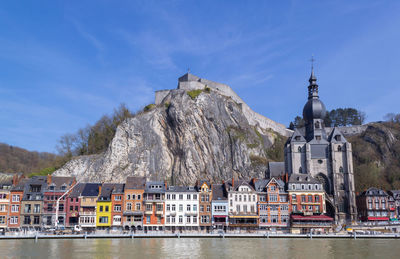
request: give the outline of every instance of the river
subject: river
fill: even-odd
[[[0,258],[142,258],[146,259],[153,258],[397,258],[400,254],[400,240],[381,239],[285,239],[239,238],[235,239],[203,238],[150,238],[146,239],[57,239],[27,240],[0,240]]]

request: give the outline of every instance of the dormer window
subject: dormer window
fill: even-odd
[[[296,188],[295,189],[295,184],[292,184],[292,189],[295,190]]]
[[[341,135],[335,135],[335,137],[334,137],[336,141],[341,141]]]
[[[341,152],[342,150],[342,146],[340,144],[337,149],[338,152]]]
[[[49,188],[49,190],[54,190],[55,189],[54,185],[51,185]]]
[[[302,149],[300,145],[298,148],[298,152],[302,152]]]
[[[301,186],[302,191],[303,190],[305,189],[305,185],[303,183]]]
[[[317,135],[315,136],[316,140],[320,141],[321,140],[321,136],[319,135]]]
[[[318,129],[320,128],[320,123],[318,120],[315,124],[315,128]]]
[[[61,190],[66,190],[66,186],[64,185],[62,185],[61,188]]]
[[[295,140],[298,141],[300,141],[300,136],[295,136]]]

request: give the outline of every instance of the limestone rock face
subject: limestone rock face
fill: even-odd
[[[173,184],[192,184],[200,178],[216,181],[233,177],[264,177],[268,161],[283,160],[283,154],[277,154],[271,150],[283,150],[284,137],[270,129],[263,129],[258,126],[251,126],[243,113],[242,107],[230,98],[219,94],[214,91],[203,91],[193,99],[186,90],[177,89],[169,91],[168,95],[154,109],[139,114],[123,122],[118,128],[110,145],[105,153],[96,155],[76,157],[70,161],[63,167],[55,172],[55,175],[69,175],[76,176],[79,181],[106,182],[124,182],[127,176],[137,175],[146,176],[148,180],[165,180]],[[278,144],[283,147],[273,149]]]

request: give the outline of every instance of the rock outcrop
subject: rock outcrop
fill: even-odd
[[[165,180],[174,184],[192,184],[199,178],[213,180],[219,180],[234,177],[264,177],[268,161],[282,161],[285,137],[269,128],[263,128],[258,125],[250,124],[243,111],[242,106],[230,97],[225,96],[210,88],[190,92],[186,89],[180,89],[170,90],[157,105],[148,111],[136,115],[120,124],[112,141],[105,153],[96,155],[76,157],[54,173],[56,175],[74,175],[81,181],[104,181],[123,182],[127,176],[134,175],[145,176],[149,179],[158,180]]]

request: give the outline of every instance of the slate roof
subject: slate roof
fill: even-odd
[[[265,191],[266,186],[273,180],[275,180],[279,186],[284,187],[285,185],[285,183],[280,179],[272,178],[270,179],[261,179],[256,181],[255,184],[255,190],[260,192]]]
[[[228,195],[225,187],[224,184],[213,184],[212,187],[212,200],[228,200]]]
[[[61,188],[64,184],[66,187],[66,189],[62,191],[68,190],[67,189],[70,187],[71,187],[74,182],[75,178],[75,177],[54,176],[51,176],[51,183],[47,182],[47,187],[45,191],[49,191],[50,186],[54,186],[54,191],[58,191],[62,189]]]
[[[78,184],[74,186],[74,187],[71,191],[69,195],[69,197],[73,198],[77,198],[77,197],[81,196],[81,195],[86,184],[84,183],[78,183]]]
[[[307,174],[291,174],[288,181],[289,184],[296,183],[307,183],[318,184],[322,184],[317,179]]]
[[[234,182],[234,186],[232,186],[232,181],[230,180],[225,183],[228,189],[231,187],[233,187],[233,190],[236,191],[237,191],[238,187],[242,185],[245,185],[249,187],[254,191],[255,190],[253,185],[252,182],[253,181],[242,180],[244,179],[240,180],[236,180],[235,178]]]
[[[393,196],[394,199],[400,199],[400,190],[392,190],[387,193],[392,196]]]
[[[166,192],[197,192],[197,189],[193,186],[168,186],[166,190]]]
[[[102,186],[100,196],[99,195],[99,200],[105,201],[107,200],[111,200],[111,195],[114,194],[118,194],[123,193],[124,188],[124,184],[114,183],[104,183]]]
[[[150,182],[146,182],[145,192],[148,193],[164,193],[165,191],[165,183],[161,181],[148,181]],[[151,188],[151,186],[155,186],[153,185],[160,186],[162,187],[159,189],[155,188]]]
[[[14,174],[4,173],[0,173],[0,189],[7,188],[11,188],[13,181]]]
[[[101,186],[101,184],[99,183],[86,183],[81,195],[87,197],[97,197],[99,194],[99,186]]]
[[[361,196],[388,196],[388,194],[383,190],[373,187],[372,187],[368,189],[361,194]]]
[[[12,187],[11,190],[14,191],[23,191],[27,182],[30,179],[25,178],[23,179],[21,179],[18,183],[18,184]]]
[[[268,174],[270,178],[274,177],[278,177],[284,174],[285,174],[285,163],[283,162],[269,162],[268,165]]]
[[[146,186],[146,177],[132,176],[131,177],[127,177],[125,187],[125,189],[139,189],[144,190]]]

